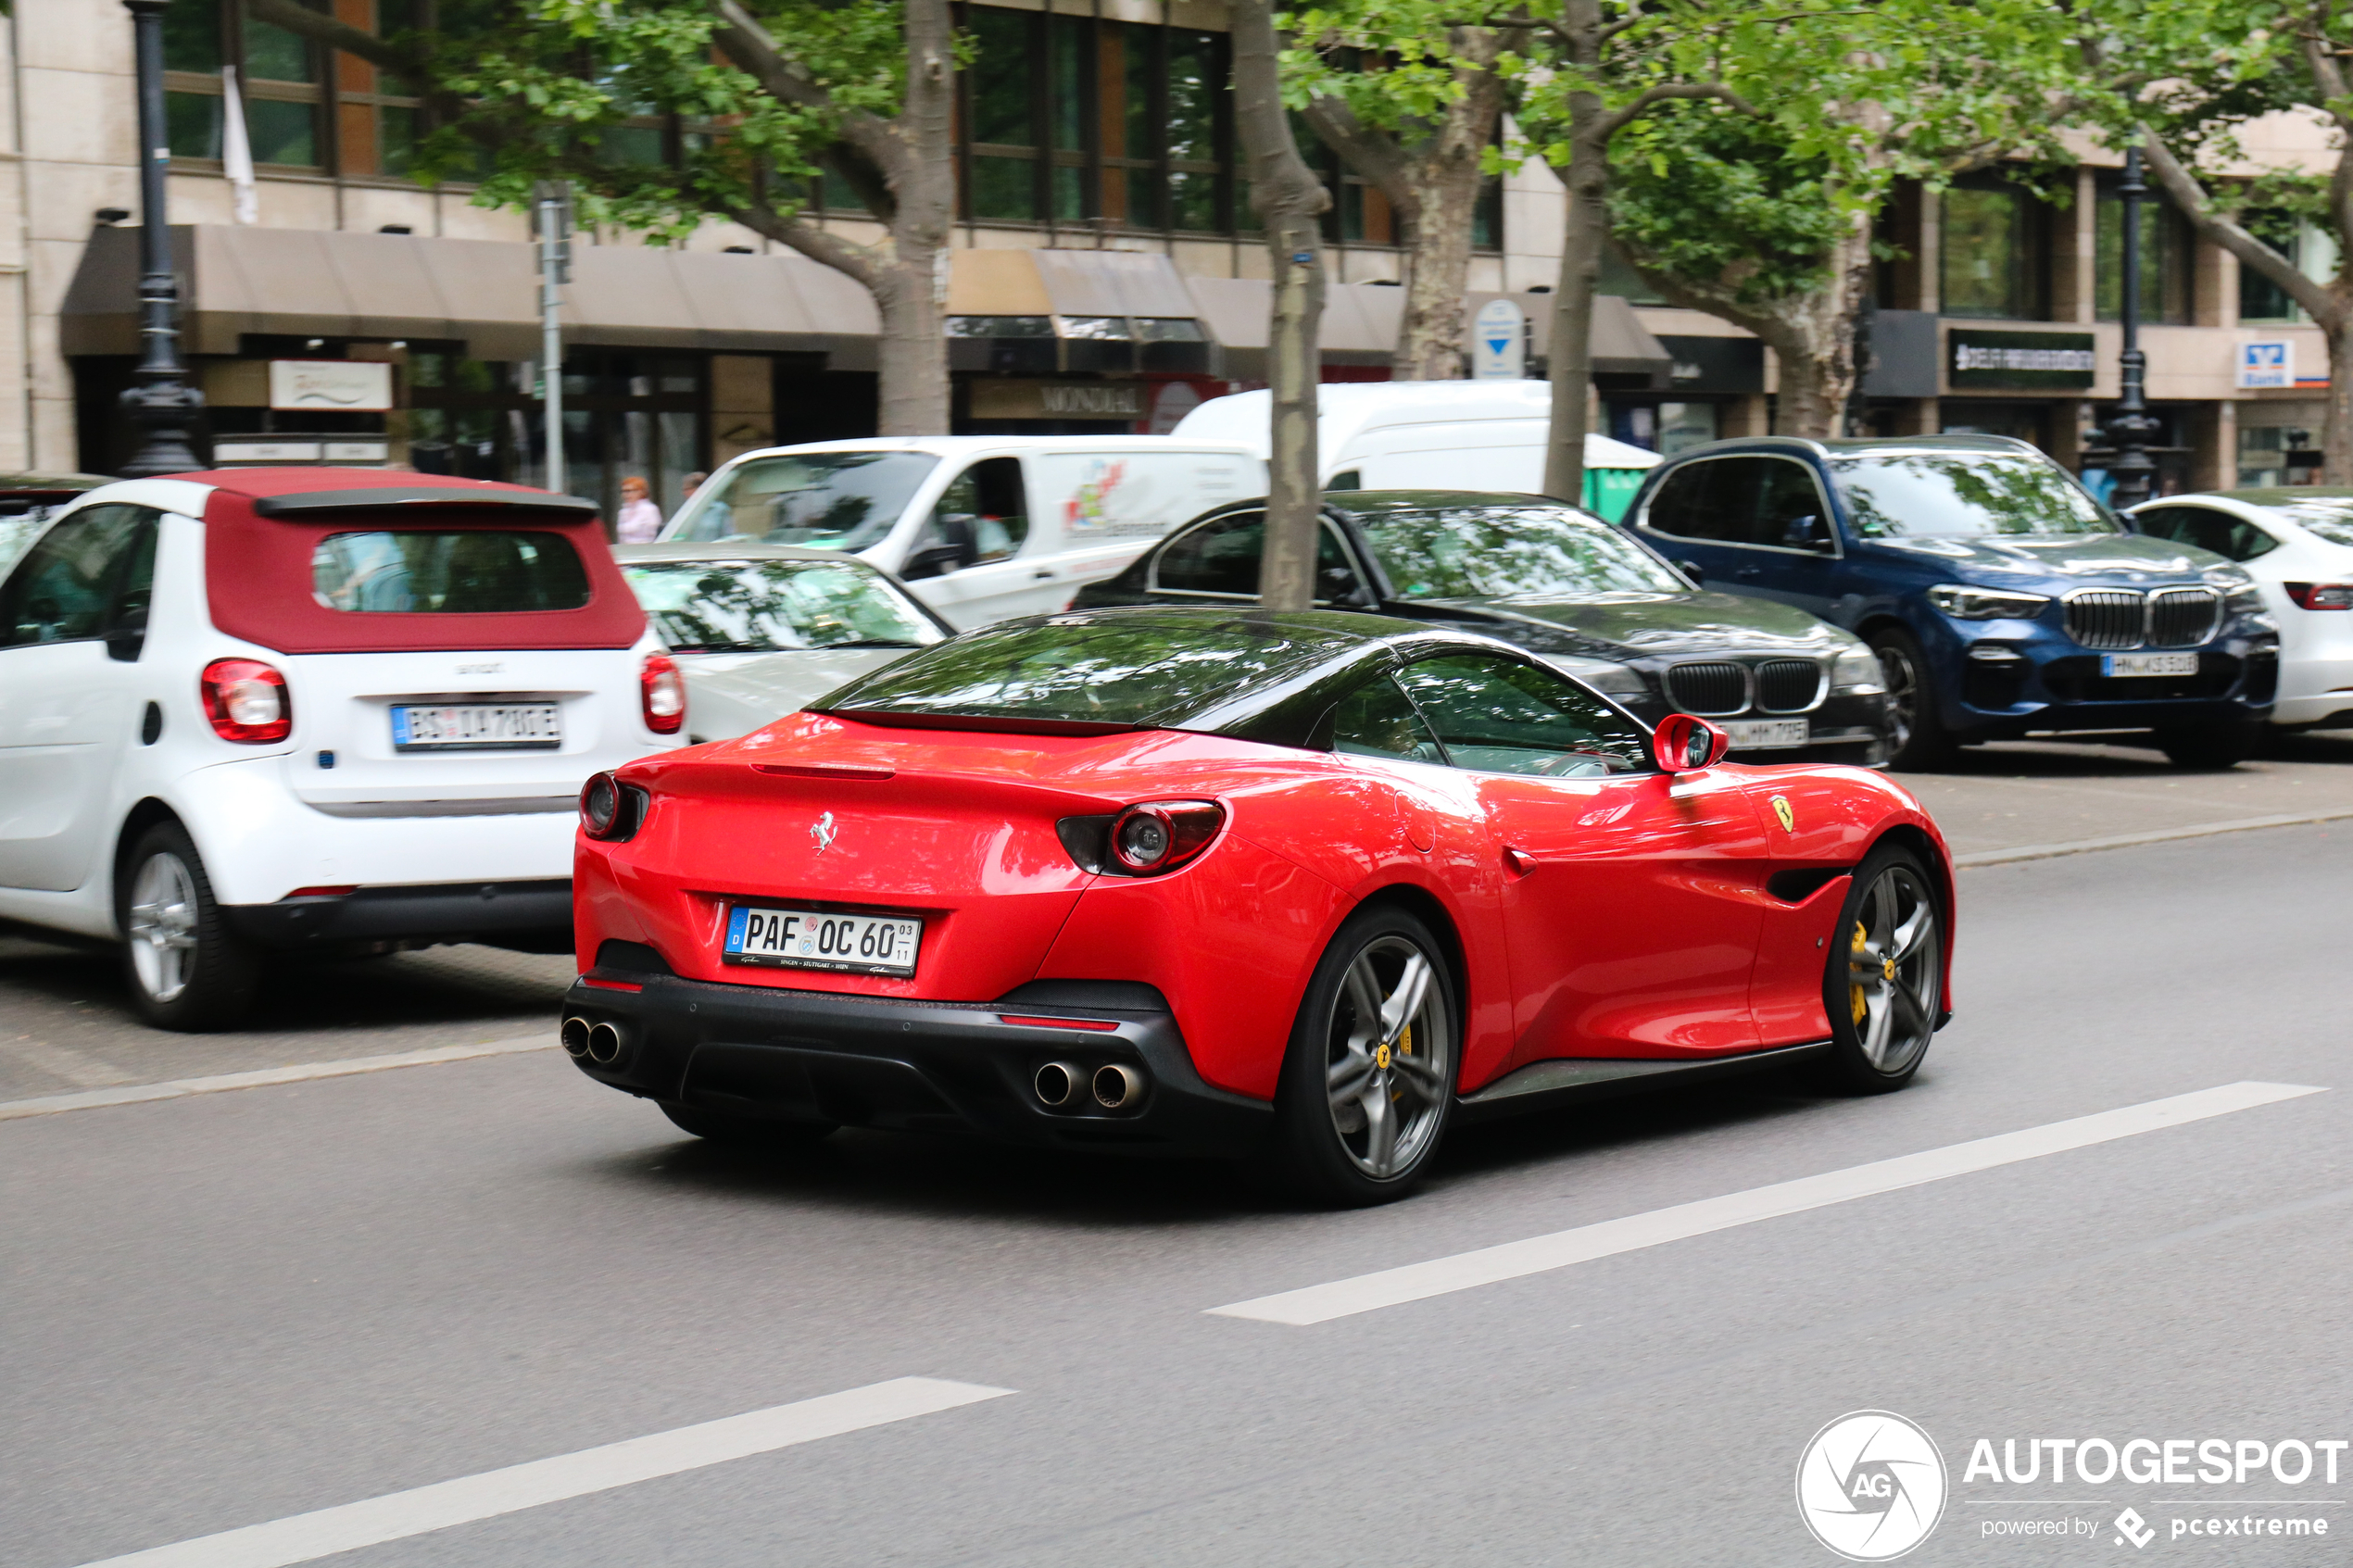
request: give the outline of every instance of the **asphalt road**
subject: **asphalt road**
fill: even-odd
[[[1824,1099],[1785,1081],[1618,1102],[1458,1135],[1422,1197],[1349,1215],[1298,1211],[1214,1166],[1098,1162],[849,1132],[795,1160],[744,1161],[700,1146],[544,1052],[0,1123],[7,1422],[0,1436],[0,1560],[63,1568],[913,1376],[971,1385],[936,1410],[616,1486],[613,1456],[557,1467],[582,1495],[502,1513],[538,1472],[387,1504],[388,1539],[324,1560],[359,1565],[927,1564],[1813,1564],[1837,1562],[1807,1535],[1792,1491],[1801,1450],[1820,1426],[1858,1409],[1900,1412],[1936,1439],[1951,1481],[1942,1521],[1907,1563],[2344,1562],[2353,1524],[2353,1449],[2326,1475],[2147,1485],[1965,1475],[1976,1439],[2262,1442],[2353,1439],[2353,1374],[2342,1321],[2353,1268],[2353,1088],[2343,1024],[2353,822],[2230,834],[1965,872],[1956,1019],[1911,1089],[1881,1099]],[[2053,1153],[2001,1146],[1952,1173],[1803,1208],[1758,1198],[1714,1229],[1301,1327],[1209,1309],[2250,1081],[2323,1089],[2161,1124],[2052,1135]],[[2224,1519],[2327,1521],[2327,1537],[2173,1535]],[[176,1562],[283,1562],[261,1536]],[[708,1436],[624,1449],[656,1472]],[[2156,1533],[2137,1549],[2112,1524],[2128,1505]],[[1672,1216],[1590,1235],[1671,1236]],[[2065,1521],[2066,1537],[2010,1534],[2024,1521]]]

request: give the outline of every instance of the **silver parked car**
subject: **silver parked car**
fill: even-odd
[[[913,649],[947,639],[955,630],[887,572],[842,553],[735,540],[617,546],[614,554],[648,616],[686,678],[689,740],[698,743],[747,734]]]

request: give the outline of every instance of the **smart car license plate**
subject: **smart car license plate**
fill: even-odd
[[[723,958],[729,962],[912,976],[924,926],[920,919],[736,905],[729,909]]]
[[[1720,723],[1730,737],[1730,748],[1735,750],[1753,750],[1805,746],[1809,741],[1809,722],[1803,719],[1780,720],[1729,721]]]
[[[2140,653],[2110,654],[2102,656],[2102,674],[2108,676],[2169,676],[2194,675],[2198,672],[2198,656],[2193,652],[2176,653]]]
[[[396,752],[472,750],[558,749],[562,743],[560,705],[552,703],[514,704],[396,705],[390,709],[393,744]]]

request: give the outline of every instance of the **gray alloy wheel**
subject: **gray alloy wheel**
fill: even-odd
[[[125,940],[125,976],[133,1007],[149,1025],[178,1031],[198,1031],[233,1024],[248,1010],[263,972],[260,955],[228,928],[214,897],[203,861],[184,829],[176,821],[157,822],[143,832],[124,863],[118,887],[118,922]]]
[[[1824,997],[1831,1010],[1834,1043],[1829,1070],[1841,1087],[1874,1092],[1899,1087],[1910,1079],[1929,1047],[1939,1021],[1944,951],[1939,900],[1927,872],[1907,850],[1875,853],[1859,869],[1829,952]]]
[[[1407,936],[1390,934],[1367,944],[1350,963],[1328,1030],[1326,1106],[1347,1157],[1365,1176],[1387,1181],[1416,1164],[1440,1128],[1453,1083],[1453,1037],[1442,990],[1435,984],[1438,963]]]
[[[139,865],[133,876],[126,924],[133,978],[145,997],[160,1005],[174,1002],[184,993],[195,969],[199,912],[195,879],[177,853],[158,848]]]
[[[1900,770],[1930,769],[1949,760],[1956,747],[1949,733],[1936,716],[1933,694],[1928,681],[1925,658],[1917,640],[1907,633],[1891,626],[1875,630],[1868,640],[1883,671],[1891,714],[1890,765]]]
[[[1278,1154],[1294,1185],[1322,1202],[1354,1205],[1389,1201],[1409,1191],[1440,1143],[1452,1110],[1459,1049],[1458,1012],[1449,962],[1427,925],[1399,908],[1378,907],[1361,911],[1342,926],[1319,961],[1302,1001],[1277,1097]]]

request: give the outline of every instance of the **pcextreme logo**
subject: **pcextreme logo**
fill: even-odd
[[[1882,1411],[1861,1411],[1843,1416],[1822,1427],[1806,1446],[1797,1468],[1796,1495],[1800,1514],[1817,1539],[1832,1552],[1852,1562],[1877,1562],[1902,1557],[1933,1531],[1945,1507],[1948,1481],[1942,1455],[1925,1430],[1905,1417]]]

